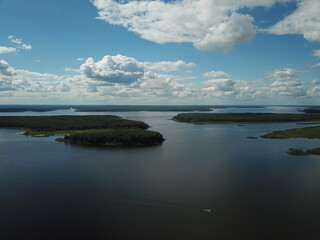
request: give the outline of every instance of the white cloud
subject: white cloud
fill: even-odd
[[[238,44],[249,41],[255,36],[255,28],[253,24],[253,18],[246,14],[242,14],[237,11],[246,7],[251,8],[259,6],[269,7],[278,2],[287,2],[292,0],[240,0],[236,1],[232,0],[183,0],[166,2],[159,0],[139,0],[127,1],[105,0],[90,0],[97,9],[99,15],[98,19],[103,20],[113,25],[120,25],[137,34],[142,38],[161,44],[171,42],[191,42],[196,48],[207,51],[215,51],[217,50],[230,51]]]
[[[315,68],[320,67],[320,63],[315,64],[311,65],[308,67]]]
[[[276,94],[279,94],[283,96],[289,96],[298,97],[305,96],[306,94],[306,89],[304,87],[300,86],[278,86],[280,87],[275,87],[271,89],[274,92],[276,92]]]
[[[16,48],[10,47],[8,47],[0,46],[0,54],[9,53],[16,52]]]
[[[254,81],[232,80],[227,73],[220,71],[207,72],[203,75],[211,78],[204,82],[204,87],[195,86],[188,81],[194,77],[158,73],[147,71],[141,66],[146,63],[121,55],[116,56],[105,56],[102,60],[95,62],[91,57],[80,66],[79,74],[72,76],[33,72],[27,70],[15,69],[4,60],[0,60],[0,95],[4,96],[7,92],[13,93],[12,98],[23,100],[28,99],[38,99],[46,98],[63,100],[68,99],[72,101],[79,99],[97,100],[101,101],[106,100],[125,104],[132,100],[136,103],[178,103],[185,104],[190,101],[199,103],[205,101],[209,103],[213,101],[223,104],[225,102],[231,103],[236,101],[246,103],[254,101],[270,99],[274,101],[291,98],[298,97],[303,100],[307,98],[317,101],[317,96],[320,96],[320,87],[313,85],[320,82],[316,80],[302,83],[297,76],[298,70],[287,68],[276,69],[265,74],[267,79]]]
[[[320,8],[320,0],[298,0],[297,2],[298,8],[291,14],[267,30],[267,32],[274,34],[280,35],[289,34],[303,34],[304,38],[312,42],[316,42],[320,41],[320,16],[319,12]]]
[[[269,78],[274,79],[274,81],[271,85],[272,87],[276,87],[283,86],[281,87],[290,86],[298,86],[302,85],[302,81],[301,83],[296,75],[296,70],[289,68],[282,68],[280,69],[276,69],[270,72],[266,73],[266,77]]]
[[[77,61],[84,61],[86,59],[84,58],[77,58]]]
[[[152,62],[142,62],[141,64],[145,69],[152,70],[156,70],[168,72],[177,71],[183,68],[191,68],[196,66],[196,64],[192,63],[193,62],[187,63],[181,60],[177,60],[179,61],[170,61]]]
[[[15,37],[16,36],[11,35],[9,36],[8,37],[8,38],[11,42],[16,44],[18,45],[17,48],[25,50],[31,50],[32,48],[32,46],[30,45],[25,44],[21,41],[23,40]]]
[[[320,80],[316,79],[315,79],[311,81],[311,84],[320,84]]]
[[[235,45],[238,44],[251,41],[251,40],[255,35],[255,30],[253,24],[253,18],[248,15],[242,15],[237,13],[233,13],[228,20],[222,22],[216,26],[210,28],[210,29],[202,38],[195,42],[194,41],[194,46],[200,50],[209,51],[224,50],[222,51],[228,52],[232,51]]]
[[[312,55],[316,57],[319,57],[320,59],[320,49],[318,50],[314,50]]]
[[[320,87],[318,86],[310,88],[307,92],[307,95],[311,97],[318,97],[316,98],[320,97]]]
[[[0,75],[7,76],[13,76],[14,74],[14,70],[15,72],[14,68],[13,68],[4,60],[0,60]]]
[[[15,70],[15,75],[18,75],[20,79],[25,79],[35,81],[56,81],[60,80],[64,78],[64,76],[60,76],[52,74],[47,73],[43,73],[33,72],[25,70]]]
[[[217,78],[209,80],[208,80],[203,83],[207,85],[210,87],[203,88],[201,91],[203,96],[207,96],[224,97],[229,97],[234,98],[232,97],[241,98],[252,98],[257,96],[261,92],[249,86],[258,83],[255,81],[247,81],[235,80],[228,78]],[[219,76],[228,76],[226,73],[222,72],[209,72],[208,75]]]
[[[229,78],[229,75],[227,73],[220,71],[210,71],[212,72],[207,72],[203,74],[204,77],[211,78]]]
[[[176,76],[170,75],[160,74],[152,72],[145,72],[143,77],[135,83],[128,85],[119,85],[113,86],[104,91],[106,95],[112,93],[113,96],[118,96],[130,98],[140,99],[148,99],[156,97],[162,99],[168,99],[174,97],[181,98],[189,96],[192,96],[194,91],[189,87],[189,85],[177,82]]]
[[[284,96],[292,96],[297,97],[304,96],[306,95],[306,91],[305,87],[302,86],[302,83],[298,78],[296,74],[297,70],[289,68],[283,68],[279,69],[276,69],[270,72],[266,73],[266,77],[274,80],[270,86],[271,86],[271,92]]]
[[[90,79],[112,83],[116,83],[129,84],[136,81],[143,76],[143,68],[141,67],[136,59],[120,55],[112,56],[107,55],[101,60],[97,62],[94,61],[93,58],[88,58],[85,63],[80,66],[80,70],[83,75]]]
[[[14,75],[15,70],[11,67],[10,66],[5,60],[0,60],[0,91],[10,91],[14,90],[13,86],[12,85],[12,78]]]
[[[79,69],[69,68],[64,68],[64,71],[69,72],[74,72],[78,73],[81,71]]]

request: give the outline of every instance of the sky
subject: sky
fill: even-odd
[[[275,105],[320,105],[320,0],[107,0],[0,0],[0,104],[87,104],[186,105],[204,104],[215,105],[223,104],[256,105],[266,104]]]

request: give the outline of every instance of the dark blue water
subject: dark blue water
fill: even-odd
[[[122,112],[115,115],[142,120],[151,125],[152,129],[162,132],[166,140],[161,146],[142,148],[90,148],[55,142],[53,137],[47,138],[35,138],[19,135],[19,130],[0,129],[0,240],[53,239],[320,239],[320,156],[292,156],[285,153],[290,148],[301,147],[310,148],[319,146],[319,140],[294,139],[284,140],[256,139],[247,139],[248,136],[259,136],[269,131],[301,126],[293,123],[282,124],[214,125],[194,125],[167,120],[177,113],[159,112]],[[54,114],[75,114],[68,110],[59,110],[49,113]],[[212,213],[201,209],[213,209]]]

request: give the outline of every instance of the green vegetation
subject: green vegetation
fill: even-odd
[[[39,137],[43,137],[55,135],[65,135],[64,138],[60,138],[57,140],[71,143],[93,145],[124,145],[129,146],[152,145],[160,144],[164,141],[163,137],[160,133],[152,131],[145,131],[149,126],[144,122],[125,119],[111,115],[105,115],[101,116],[97,115],[83,116],[10,116],[0,117],[0,128],[10,128],[25,129],[25,135]]]
[[[179,114],[172,118],[172,120],[180,122],[192,123],[197,124],[211,124],[242,123],[273,123],[288,122],[311,121],[320,121],[320,115],[310,114],[285,114],[263,113],[205,113],[183,113]]]
[[[291,129],[276,131],[270,132],[260,137],[264,138],[281,139],[296,138],[300,138],[319,139],[320,137],[320,127],[318,126],[314,126],[316,127],[311,127],[299,128]]]
[[[99,132],[86,132],[78,133],[67,135],[62,139],[58,139],[59,141],[63,141],[68,143],[90,145],[116,145],[133,146],[137,146],[154,145],[162,143],[164,141],[163,137],[160,133],[152,131],[148,131],[136,129],[120,129],[118,130],[103,130]]]
[[[319,114],[320,113],[320,109],[316,107],[312,107],[314,108],[308,108],[301,111],[305,113]]]
[[[315,126],[317,127],[311,127],[299,128],[291,129],[276,131],[270,132],[260,137],[264,138],[279,139],[298,138],[319,139],[320,137],[320,126]],[[307,155],[320,155],[320,148],[315,148],[313,149],[304,150],[300,149],[289,149],[288,153],[292,155],[296,155],[300,156]]]
[[[34,131],[50,131],[73,130],[95,129],[116,128],[134,128],[147,129],[149,126],[143,122],[124,119],[117,116],[109,115],[104,115],[100,116],[94,115],[88,115],[84,116],[0,116],[0,128],[13,128],[26,129]]]
[[[302,156],[307,155],[320,155],[320,148],[315,148],[313,149],[304,150],[300,149],[288,149],[290,150],[286,153],[288,153],[292,155]]]

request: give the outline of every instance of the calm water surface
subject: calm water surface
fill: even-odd
[[[67,239],[246,239],[320,239],[320,157],[312,156],[299,157],[286,154],[288,148],[301,147],[310,148],[319,146],[319,140],[291,139],[287,140],[247,139],[248,136],[259,136],[269,131],[301,126],[292,123],[284,124],[212,125],[195,125],[175,122],[168,120],[177,113],[159,112],[121,112],[112,114],[144,121],[163,134],[166,140],[161,146],[142,148],[104,148],[84,147],[55,142],[53,137],[47,138],[36,138],[21,136],[19,130],[0,129],[0,239],[6,240]],[[48,113],[20,113],[21,115],[76,114],[69,110],[59,110]],[[212,213],[201,210],[212,209]]]

